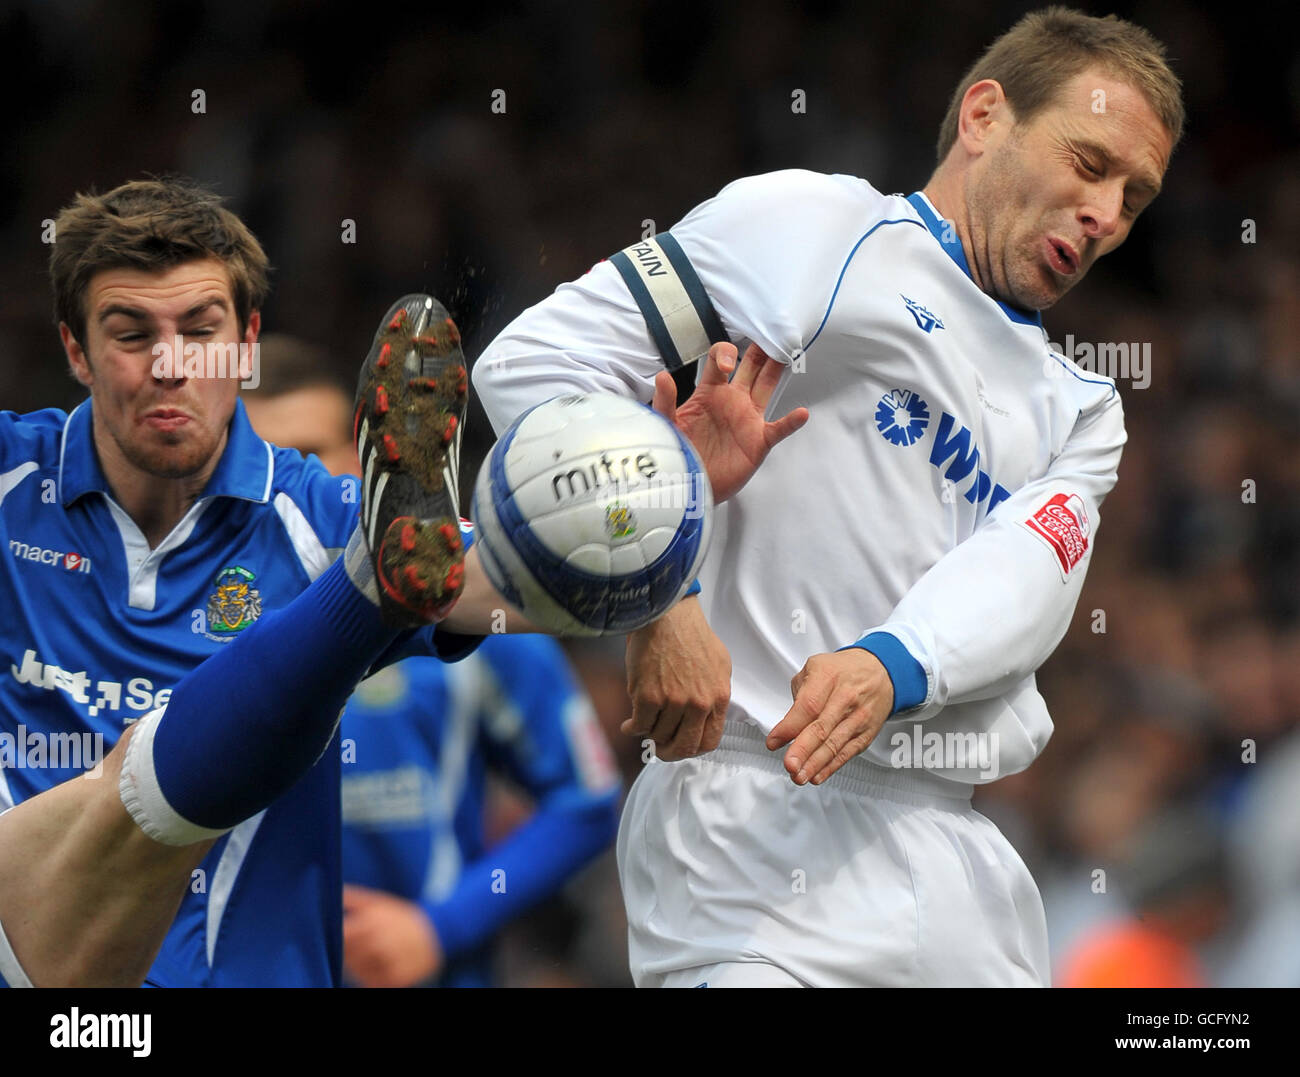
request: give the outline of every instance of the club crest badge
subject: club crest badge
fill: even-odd
[[[207,600],[207,623],[209,632],[217,638],[229,638],[257,620],[262,613],[262,601],[260,593],[253,585],[256,577],[252,572],[241,566],[231,566],[221,571],[214,580],[214,590]]]

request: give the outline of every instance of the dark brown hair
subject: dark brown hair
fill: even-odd
[[[247,328],[250,316],[264,304],[269,287],[267,258],[254,235],[215,193],[185,178],[165,177],[128,182],[104,194],[79,193],[55,220],[55,241],[49,261],[56,321],[66,323],[84,347],[86,322],[85,295],[90,279],[101,270],[125,267],[157,272],[192,260],[215,256],[226,265],[241,333]]]

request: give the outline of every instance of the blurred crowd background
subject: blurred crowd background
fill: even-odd
[[[78,403],[53,327],[41,227],[77,191],[174,170],[216,187],[259,235],[276,270],[263,325],[321,345],[350,382],[379,316],[399,293],[427,290],[445,300],[462,328],[471,358],[519,311],[652,227],[661,231],[736,176],[792,166],[861,175],[886,192],[921,188],[933,164],[935,134],[957,77],[989,41],[1035,4],[895,1],[720,4],[709,0],[384,6],[371,16],[331,3],[120,4],[30,0],[0,3],[0,40],[17,97],[0,118],[8,164],[0,173],[0,407],[23,411]],[[980,790],[975,805],[1003,828],[1037,877],[1046,903],[1057,983],[1187,982],[1300,985],[1300,380],[1295,333],[1300,329],[1300,59],[1292,35],[1270,31],[1266,12],[1158,2],[1075,6],[1134,19],[1162,38],[1184,83],[1190,123],[1161,195],[1125,245],[1045,318],[1052,340],[1150,343],[1149,387],[1121,381],[1130,435],[1074,627],[1038,678],[1058,726],[1046,753],[1027,771]],[[508,984],[627,984],[622,906],[611,852],[506,936],[501,957]],[[621,640],[572,648],[629,783],[641,765],[640,746],[617,733],[626,705]],[[463,490],[493,438],[482,411],[471,414]],[[526,810],[504,786],[492,800],[493,826],[503,832]],[[806,113],[791,111],[793,90],[806,91]],[[344,220],[355,222],[355,243],[341,242]]]

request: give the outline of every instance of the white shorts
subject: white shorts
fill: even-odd
[[[796,986],[1047,986],[1050,978],[1045,914],[1036,885],[1017,853],[993,823],[970,808],[969,789],[920,772],[887,770],[858,757],[820,787],[796,787],[783,769],[783,751],[768,753],[757,726],[729,721],[720,748],[706,756],[677,763],[651,762],[634,783],[619,826],[617,857],[629,923],[629,961],[636,986]]]

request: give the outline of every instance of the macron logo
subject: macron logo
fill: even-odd
[[[40,547],[17,540],[10,540],[9,547],[11,555],[20,560],[61,567],[70,572],[91,574],[91,560],[76,552],[64,552]]]

